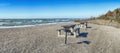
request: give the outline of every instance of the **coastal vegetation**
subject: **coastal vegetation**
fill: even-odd
[[[114,11],[110,11],[110,9],[106,14],[100,15],[102,16],[97,17],[97,19],[108,20],[112,21],[111,22],[115,21],[114,22],[120,23],[120,8],[115,9]],[[93,19],[92,17],[91,19]]]
[[[118,28],[120,28],[120,8],[118,8],[112,11],[109,10],[108,12],[97,17],[95,17],[91,16],[91,17],[85,20],[74,20],[74,22],[88,21],[88,22],[100,25],[104,25],[111,26]]]

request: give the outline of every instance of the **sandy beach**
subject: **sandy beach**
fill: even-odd
[[[90,27],[86,29],[88,30],[80,29],[80,36],[76,38],[70,37],[68,38],[67,45],[63,45],[64,43],[64,37],[59,37],[57,36],[57,32],[56,30],[60,28],[61,28],[62,25],[70,24],[72,23],[62,23],[58,24],[47,25],[39,26],[28,27],[16,28],[12,28],[2,29],[1,27],[0,32],[0,53],[119,53],[120,51],[120,29],[114,27],[101,25],[93,24],[89,23],[88,25]]]

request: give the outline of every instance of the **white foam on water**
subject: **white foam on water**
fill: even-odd
[[[56,23],[35,24],[35,25],[22,25],[22,26],[0,26],[0,28],[22,28],[22,27],[33,27],[33,26],[53,25],[53,24],[58,24],[59,23],[60,24],[60,23],[66,23],[66,22],[56,22]],[[67,22],[67,23],[69,23]]]
[[[35,25],[24,25],[22,26],[0,26],[0,28],[16,28],[27,27],[31,27]]]

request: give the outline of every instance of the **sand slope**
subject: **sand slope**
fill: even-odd
[[[81,29],[81,36],[80,36],[77,38],[68,38],[68,42],[66,43],[69,43],[65,46],[63,45],[64,43],[64,38],[57,37],[57,32],[56,30],[61,26],[65,24],[69,24],[70,23],[66,23],[62,24],[57,24],[46,26],[27,27],[23,28],[18,28],[4,29],[0,29],[0,53],[119,53],[120,51],[120,29],[115,28],[113,27],[100,25],[92,24],[87,25],[92,28],[88,28],[87,30]]]

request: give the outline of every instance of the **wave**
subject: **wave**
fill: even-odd
[[[16,28],[29,27],[37,26],[50,25],[56,24],[60,23],[58,24],[62,23],[66,23],[64,22],[57,22],[55,23],[51,23],[41,24],[29,25],[16,26],[0,26],[0,28]]]
[[[67,18],[69,19],[63,18],[54,18],[56,19],[52,18],[54,19],[0,19],[0,28],[11,28],[22,27],[26,27],[38,25],[46,25],[58,23],[65,22],[67,22],[75,20],[76,19],[71,19]]]

